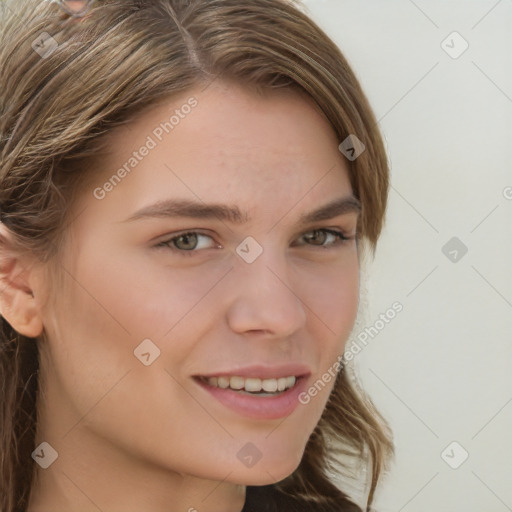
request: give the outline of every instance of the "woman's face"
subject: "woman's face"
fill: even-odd
[[[291,91],[271,92],[264,97],[219,80],[204,91],[198,88],[152,110],[110,136],[110,155],[102,160],[90,185],[75,202],[60,262],[64,284],[55,296],[56,304],[42,308],[43,325],[49,341],[41,344],[44,394],[41,404],[39,442],[47,441],[60,453],[56,464],[68,464],[69,478],[85,489],[100,475],[116,471],[118,477],[108,483],[109,493],[120,482],[137,484],[143,471],[248,485],[268,484],[283,479],[297,468],[307,442],[322,413],[334,382],[321,376],[333,369],[354,323],[358,305],[359,269],[355,236],[358,212],[353,202],[315,217],[311,213],[353,196],[346,165],[330,125],[307,97]],[[294,388],[280,396],[260,396],[210,386],[198,380],[197,376],[245,376],[250,380],[230,379],[233,387],[265,385],[267,391],[284,384],[299,376]],[[304,393],[317,382],[318,393],[306,401]],[[327,229],[349,236],[345,242]]]

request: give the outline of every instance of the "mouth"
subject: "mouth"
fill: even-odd
[[[213,388],[228,389],[242,394],[254,396],[266,397],[279,396],[296,386],[298,380],[304,376],[289,376],[277,378],[265,378],[251,377],[245,378],[241,376],[213,376],[209,377],[203,376],[194,377],[205,385]]]
[[[243,377],[239,375],[224,375],[194,376],[193,379],[205,394],[205,403],[211,403],[212,396],[220,406],[247,418],[262,420],[269,420],[282,418],[290,415],[300,405],[299,396],[306,389],[309,374],[276,377],[269,377],[265,378],[252,376],[248,377]],[[214,402],[211,407],[217,407]]]

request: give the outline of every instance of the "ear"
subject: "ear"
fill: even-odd
[[[36,338],[43,333],[43,325],[39,305],[31,285],[35,282],[34,275],[35,270],[29,266],[27,259],[22,257],[20,252],[16,250],[12,233],[4,224],[0,222],[0,314],[11,326],[15,330],[20,334],[30,338]]]

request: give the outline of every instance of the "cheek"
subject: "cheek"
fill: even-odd
[[[319,269],[317,272],[309,274],[303,289],[304,297],[308,297],[308,306],[311,310],[310,323],[315,343],[321,348],[317,351],[318,357],[318,372],[312,380],[301,401],[303,407],[307,409],[309,418],[319,420],[334,385],[335,378],[342,369],[340,362],[340,357],[343,353],[356,319],[359,303],[359,262],[356,250],[348,254],[335,265]],[[314,420],[309,426],[314,428]]]
[[[190,325],[194,325],[203,308],[202,300],[229,269],[229,264],[224,263],[213,265],[186,265],[175,257],[167,255],[164,250],[155,252],[142,250],[127,254],[108,254],[91,251],[87,261],[82,261],[78,272],[90,295],[98,299],[102,307],[96,314],[104,318],[106,324],[116,323],[123,329],[125,334],[129,333],[133,343],[140,342],[146,338],[161,340],[168,337],[175,327],[181,330]],[[101,274],[96,270],[101,267]]]
[[[161,355],[146,367],[134,354],[134,350],[142,341],[133,328],[134,318],[129,316],[129,307],[118,305],[129,296],[126,289],[120,295],[124,300],[116,300],[117,276],[103,279],[89,275],[87,291],[76,283],[84,274],[79,274],[66,285],[70,288],[59,298],[57,306],[47,317],[49,344],[49,362],[45,373],[49,376],[48,391],[50,407],[59,411],[58,429],[61,437],[67,436],[65,442],[72,445],[85,429],[109,440],[124,451],[151,454],[161,453],[162,460],[171,460],[177,448],[169,445],[167,452],[162,450],[161,443],[170,437],[186,437],[190,429],[200,436],[200,427],[191,429],[189,420],[177,418],[176,411],[190,411],[204,422],[206,415],[166,371],[166,362],[170,357],[179,367],[186,355],[186,348],[160,344]],[[144,311],[138,313],[140,321],[157,313],[150,304],[144,303],[139,296],[132,301]],[[148,321],[139,329],[144,333],[152,323]],[[128,330],[120,323],[125,319]],[[141,436],[140,432],[146,432],[148,436]]]
[[[302,272],[302,286],[301,298],[304,297],[305,307],[310,309],[312,325],[318,326],[317,329],[323,329],[327,336],[319,337],[319,340],[324,340],[334,349],[341,348],[340,343],[345,343],[355,322],[359,300],[359,264],[355,248],[340,256],[339,260],[325,265],[319,265],[311,270]]]
[[[49,374],[57,383],[56,387],[62,395],[70,398],[76,410],[82,415],[109,389],[114,385],[133,363],[134,358],[133,353],[134,338],[130,334],[115,317],[115,312],[108,309],[108,305],[96,288],[92,294],[74,275],[74,279],[69,279],[64,293],[59,294],[54,308],[45,315],[45,330],[49,340],[46,348],[50,351],[51,363]]]

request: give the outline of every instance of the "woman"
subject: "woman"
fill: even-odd
[[[353,388],[343,366],[343,350],[355,320],[359,299],[359,269],[366,245],[374,250],[383,222],[388,190],[388,162],[372,111],[352,71],[336,46],[298,7],[285,0],[103,0],[93,4],[16,0],[5,4],[0,37],[0,241],[1,310],[0,373],[2,379],[0,501],[1,511],[185,511],[232,512],[297,510],[352,511],[361,510],[327,476],[337,461],[348,466],[351,457],[371,463],[368,506],[392,447],[388,430],[369,400]]]

